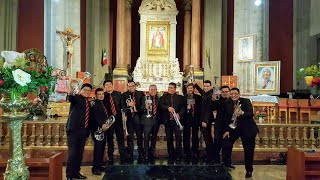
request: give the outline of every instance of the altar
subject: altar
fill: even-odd
[[[144,0],[139,8],[140,17],[140,56],[137,60],[133,73],[133,78],[137,85],[137,89],[143,91],[148,91],[151,84],[157,85],[158,91],[167,91],[169,83],[173,82],[177,84],[177,91],[182,92],[182,86],[183,74],[180,70],[178,58],[176,58],[176,23],[177,25],[176,17],[178,13],[176,5],[174,0],[161,1],[161,2],[154,0]]]

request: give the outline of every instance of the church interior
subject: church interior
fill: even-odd
[[[122,92],[128,91],[128,82],[133,79],[137,89],[146,93],[152,84],[157,85],[159,97],[167,92],[170,81],[176,83],[178,95],[184,94],[186,85],[191,81],[203,87],[205,80],[210,80],[214,89],[219,89],[222,85],[240,89],[241,97],[250,99],[253,107],[254,119],[260,131],[255,138],[254,169],[253,179],[287,179],[291,180],[320,179],[320,129],[320,26],[319,17],[320,1],[314,0],[119,0],[0,0],[0,48],[1,56],[0,81],[1,105],[0,134],[0,179],[4,178],[6,170],[10,169],[8,159],[12,157],[24,157],[30,173],[30,179],[65,179],[66,162],[68,153],[66,125],[69,115],[70,103],[67,98],[69,90],[79,88],[79,84],[90,83],[93,87],[90,97],[94,97],[96,88],[102,88],[104,80],[112,80],[114,90]],[[12,67],[9,51],[14,51],[13,55],[20,60],[20,65],[24,63],[21,59],[25,59],[30,62],[29,69],[38,69],[41,75],[35,77],[35,82],[25,88],[12,88],[25,94],[32,105],[27,116],[8,116],[6,112],[18,107],[8,105],[7,100],[13,97],[5,71],[6,67]],[[237,168],[228,172],[233,179],[244,179],[244,149],[240,138],[233,146],[232,158]],[[107,179],[104,172],[101,176],[92,175],[91,168],[93,153],[93,140],[91,136],[86,141],[81,168],[88,179]],[[157,137],[156,152],[159,157],[166,158],[167,152],[165,126],[161,124]],[[199,146],[200,156],[205,153],[205,140],[199,131]],[[119,156],[116,144],[115,157]]]

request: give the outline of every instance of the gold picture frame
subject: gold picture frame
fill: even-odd
[[[254,35],[251,35],[247,36],[243,36],[238,38],[238,56],[240,61],[249,61],[254,60]]]
[[[147,44],[146,43],[147,54],[156,55],[167,55],[169,54],[170,46],[170,22],[164,22],[148,21],[147,24],[146,40]]]
[[[254,79],[253,77],[254,83],[253,82],[254,87],[254,93],[257,94],[262,94],[279,95],[280,93],[280,61],[269,61],[267,62],[255,62],[253,63],[254,69]]]

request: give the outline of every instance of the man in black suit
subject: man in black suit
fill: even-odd
[[[200,124],[200,114],[201,108],[200,110],[201,102],[201,96],[197,94],[194,94],[194,85],[191,83],[187,85],[187,95],[186,93],[187,101],[187,110],[186,115],[184,119],[183,140],[183,144],[184,152],[186,160],[190,160],[191,156],[195,159],[198,159],[199,155],[198,149],[199,147],[199,136],[198,136]],[[192,151],[191,153],[190,145],[191,131],[192,133]]]
[[[180,120],[181,125],[183,123],[182,120],[186,110],[185,106],[186,104],[186,100],[183,96],[176,94],[176,84],[172,82],[170,82],[168,88],[168,94],[163,95],[160,100],[160,107],[162,110],[162,116],[164,120],[166,134],[167,142],[167,148],[169,156],[169,163],[173,163],[176,157],[176,161],[181,159],[182,149],[181,135],[182,131],[175,121],[174,118],[173,114],[175,111],[177,116]],[[176,149],[176,151],[173,144],[173,133],[175,133]]]
[[[105,80],[103,84],[105,93],[104,94],[105,98],[104,99],[105,106],[110,108],[111,112],[111,116],[112,114],[116,119],[116,120],[113,126],[110,130],[112,133],[109,137],[113,139],[113,134],[115,131],[119,151],[120,157],[120,162],[121,164],[125,163],[126,155],[124,143],[124,133],[122,117],[121,113],[121,109],[123,109],[121,101],[122,102],[123,101],[121,93],[117,91],[114,91],[113,86],[113,84],[111,80]],[[113,165],[114,163],[114,159],[113,155],[114,149],[113,140],[111,145],[108,144],[108,151],[110,150],[110,154],[108,153],[108,159],[107,164],[109,165]]]
[[[80,174],[80,168],[83,156],[83,153],[86,140],[90,133],[90,127],[92,116],[89,100],[88,99],[90,95],[92,88],[91,84],[83,84],[81,88],[80,94],[75,94],[72,89],[69,96],[68,94],[68,98],[71,104],[70,106],[69,117],[67,121],[66,128],[67,140],[68,150],[68,154],[66,168],[66,176],[68,180],[72,180],[73,178],[82,179],[86,179],[87,177]]]
[[[213,140],[211,132],[211,128],[213,120],[212,107],[212,95],[213,91],[211,85],[211,81],[205,79],[203,87],[204,86],[203,90],[198,86],[200,85],[195,84],[196,89],[198,90],[201,95],[202,99],[201,104],[201,108],[200,119],[202,128],[201,128],[204,140],[205,140],[206,148],[206,160],[208,164],[213,164]]]
[[[102,88],[97,88],[95,91],[96,100],[92,108],[93,115],[92,132],[92,137],[94,141],[93,165],[92,169],[92,173],[95,175],[101,175],[101,171],[104,171],[105,169],[102,165],[106,143],[107,140],[108,146],[108,157],[112,156],[113,154],[113,131],[114,129],[112,124],[111,126],[106,124],[106,119],[111,115],[112,115],[110,107],[108,107],[104,104],[103,99],[104,101],[104,92]],[[94,135],[94,133],[99,129],[97,128],[101,128],[104,134],[105,138],[102,140],[97,139]]]
[[[155,85],[150,85],[149,88],[149,95],[145,96],[145,100],[142,103],[145,108],[141,118],[144,129],[143,128],[144,134],[144,152],[146,156],[145,157],[146,163],[149,159],[150,161],[154,160],[155,156],[155,151],[157,138],[157,134],[159,129],[159,98],[157,94],[157,86]],[[151,140],[151,147],[149,144],[150,138]]]
[[[144,99],[144,93],[141,91],[137,91],[136,89],[135,82],[133,81],[128,81],[128,91],[123,93],[123,99],[125,103],[127,110],[127,129],[129,134],[127,139],[128,151],[128,160],[132,162],[133,161],[134,139],[134,133],[136,133],[138,149],[138,155],[139,153],[138,161],[139,163],[143,162],[144,158],[143,147],[143,127],[140,120],[140,117],[144,109],[142,103]]]
[[[255,143],[255,138],[259,130],[253,118],[253,108],[251,103],[249,99],[244,98],[240,98],[240,92],[238,88],[231,88],[231,98],[233,102],[233,112],[232,117],[226,119],[234,119],[236,123],[235,129],[226,126],[226,130],[223,136],[225,140],[223,146],[222,152],[223,158],[225,164],[231,164],[231,158],[232,148],[234,143],[239,137],[241,138],[244,150],[246,174],[245,177],[248,178],[252,177],[253,166],[253,162]],[[228,124],[234,122],[230,120]]]
[[[229,86],[223,86],[220,88],[221,94],[219,97],[215,90],[212,96],[213,103],[212,101],[212,110],[214,114],[214,143],[213,147],[214,151],[213,153],[214,163],[220,163],[220,153],[222,146],[223,138],[223,134],[225,130],[226,125],[228,125],[227,120],[227,111],[228,107],[233,107],[233,103],[230,97],[230,90]],[[228,164],[229,169],[230,168],[235,168],[235,166]]]

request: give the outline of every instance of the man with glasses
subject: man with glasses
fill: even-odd
[[[170,82],[168,88],[168,93],[163,95],[160,100],[160,107],[162,110],[162,116],[164,120],[166,136],[167,140],[167,148],[169,156],[168,159],[168,163],[170,164],[174,163],[174,160],[178,160],[177,161],[181,160],[182,152],[182,146],[181,137],[182,131],[179,127],[175,121],[173,114],[175,112],[177,116],[180,120],[180,123],[183,124],[182,120],[186,110],[185,109],[186,100],[183,96],[176,94],[176,83]],[[176,148],[174,148],[173,141],[173,132],[175,135]]]
[[[235,141],[240,137],[242,141],[242,144],[244,149],[245,163],[246,173],[245,177],[248,178],[252,177],[253,166],[253,162],[255,143],[255,138],[259,130],[253,118],[254,114],[253,113],[253,108],[251,103],[249,99],[244,98],[240,98],[240,90],[237,88],[231,88],[231,96],[233,107],[233,112],[232,116],[236,117],[236,125],[234,129],[228,127],[226,131],[223,136],[224,140],[222,151],[223,159],[225,164],[231,164],[231,158],[232,148]],[[230,120],[229,123],[233,123]]]
[[[213,91],[211,85],[211,81],[205,79],[203,87],[204,85],[203,90],[200,88],[198,84],[195,84],[195,88],[198,90],[201,95],[202,99],[201,103],[201,107],[200,120],[202,128],[201,128],[205,142],[206,146],[206,160],[208,164],[213,164],[213,140],[211,132],[211,128],[213,120],[212,107],[212,97]]]
[[[122,119],[121,110],[123,108],[121,102],[123,101],[121,93],[117,91],[114,91],[113,86],[112,80],[107,80],[103,82],[104,90],[104,101],[105,105],[111,109],[111,115],[113,115],[116,119],[115,123],[114,124],[109,131],[113,132],[112,133],[109,138],[113,140],[111,141],[110,142],[110,146],[108,143],[108,157],[107,164],[109,165],[113,165],[114,163],[114,159],[113,155],[114,151],[113,136],[113,134],[115,131],[119,151],[120,157],[120,163],[123,164],[125,163],[126,155],[124,143],[124,132]]]
[[[135,82],[133,81],[128,81],[128,91],[123,93],[123,98],[126,109],[127,119],[127,129],[129,134],[127,138],[128,152],[128,161],[133,162],[134,139],[134,133],[136,133],[139,157],[138,158],[138,163],[142,163],[144,161],[143,142],[143,127],[140,118],[144,110],[143,103],[144,97],[144,93],[141,91],[137,91],[136,89]]]
[[[216,113],[214,120],[215,124],[214,125],[214,140],[213,149],[214,149],[213,153],[214,163],[220,163],[220,152],[222,147],[223,135],[223,134],[228,126],[227,115],[227,111],[225,110],[229,109],[231,109],[227,107],[232,107],[232,101],[230,98],[230,90],[229,86],[223,86],[220,88],[221,94],[219,98],[218,95],[214,93],[212,96],[212,101],[213,99],[212,106],[212,111]],[[234,169],[236,167],[231,164],[227,164],[226,167]]]
[[[83,153],[86,140],[90,133],[90,127],[92,119],[92,115],[91,108],[89,100],[88,100],[92,89],[92,85],[87,83],[82,85],[81,89],[80,94],[75,94],[73,90],[71,90],[68,96],[70,103],[70,108],[69,115],[66,126],[67,141],[68,149],[68,153],[66,167],[66,176],[68,180],[72,180],[73,178],[80,179],[87,179],[87,177],[80,174],[80,168],[83,156]]]

